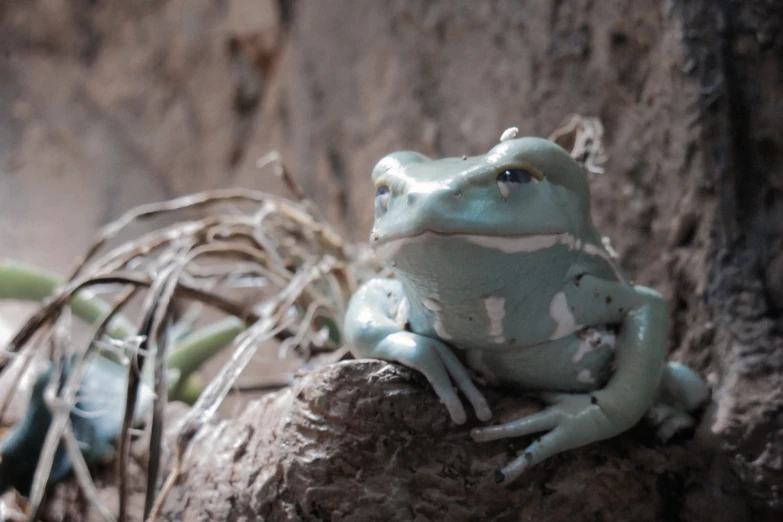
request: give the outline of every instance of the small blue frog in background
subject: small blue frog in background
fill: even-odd
[[[88,464],[108,461],[116,454],[116,444],[123,424],[125,397],[127,391],[128,369],[123,365],[103,357],[94,357],[89,362],[80,386],[77,401],[69,414],[74,436],[80,445],[81,453]],[[53,385],[56,391],[56,382],[64,382],[72,368],[71,358],[62,356],[59,366],[51,365],[36,378],[24,417],[0,440],[0,494],[12,487],[24,496],[29,496],[42,448],[53,419],[53,414],[46,402],[47,388]],[[71,458],[64,445],[60,442],[46,484],[50,486],[64,479],[72,470]],[[153,403],[154,394],[147,384],[141,384],[134,418],[136,423],[140,422]]]

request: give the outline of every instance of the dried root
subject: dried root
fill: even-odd
[[[119,435],[120,504],[119,521],[127,520],[128,452],[141,381],[149,374],[154,393],[145,515],[154,512],[160,461],[164,405],[172,385],[172,368],[176,370],[177,387],[217,348],[233,340],[233,356],[203,392],[183,424],[175,452],[181,462],[193,437],[214,413],[262,341],[275,338],[282,343],[281,356],[308,361],[312,356],[340,349],[340,325],[351,294],[364,279],[380,271],[366,247],[349,244],[327,224],[275,156],[267,160],[298,200],[291,200],[263,192],[240,189],[213,190],[136,208],[103,228],[69,278],[12,338],[0,360],[0,368],[19,354],[48,347],[53,363],[73,356],[70,372],[54,372],[47,403],[54,413],[30,495],[29,520],[34,520],[44,494],[55,452],[64,439],[79,480],[88,495],[92,491],[83,458],[76,452],[69,420],[85,367],[98,350],[128,365],[124,422]],[[193,214],[197,209],[201,214],[110,246],[133,223],[163,217]],[[93,321],[100,316],[93,338],[86,348],[77,347],[70,339],[70,306],[78,316]],[[191,333],[204,307],[216,309],[230,317]],[[144,296],[138,327],[119,314],[135,296]],[[90,292],[112,295],[110,304],[95,298]],[[178,465],[167,480],[168,487],[176,481]],[[107,521],[112,519],[107,508],[100,509]]]

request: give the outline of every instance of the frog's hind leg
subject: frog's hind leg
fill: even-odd
[[[666,443],[678,434],[690,431],[696,427],[696,421],[691,414],[707,403],[710,394],[709,389],[705,382],[689,368],[677,362],[670,362],[664,368],[655,402],[648,414],[648,418],[655,426],[657,438],[662,442]]]

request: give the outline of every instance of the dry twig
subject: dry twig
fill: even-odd
[[[281,353],[306,361],[312,354],[339,348],[339,341],[325,324],[339,325],[349,297],[364,277],[374,275],[379,270],[364,247],[348,244],[323,220],[277,157],[271,157],[277,174],[299,200],[293,201],[262,192],[239,189],[215,190],[139,207],[104,227],[73,271],[71,277],[14,336],[7,348],[9,354],[35,349],[37,339],[47,339],[56,328],[67,328],[62,313],[73,299],[88,289],[108,290],[117,296],[86,350],[78,350],[65,342],[63,357],[82,351],[76,358],[55,401],[55,416],[37,473],[34,498],[42,499],[54,451],[64,436],[69,448],[74,449],[73,441],[68,441],[68,422],[85,365],[96,350],[110,345],[99,341],[108,324],[133,296],[145,292],[139,329],[125,334],[142,342],[135,351],[125,342],[121,359],[129,363],[124,424],[119,435],[120,503],[119,521],[127,520],[128,452],[138,391],[148,356],[154,360],[155,399],[153,408],[145,515],[152,510],[160,459],[164,404],[169,383],[167,346],[176,314],[183,302],[196,302],[239,318],[249,329],[235,340],[233,357],[195,405],[182,430],[177,451],[183,459],[191,437],[210,419],[261,341],[277,337],[288,348]],[[108,245],[132,223],[183,211],[210,209],[225,203],[250,205],[250,212],[218,212],[153,230],[107,249]],[[72,455],[80,480],[89,496],[89,488],[85,483],[83,457]],[[195,335],[199,342],[226,338],[211,330],[209,335]],[[236,335],[237,321],[220,322],[231,336]],[[187,354],[177,350],[177,359],[188,372]],[[242,302],[235,300],[237,292],[250,294]],[[202,346],[196,358],[203,361]]]

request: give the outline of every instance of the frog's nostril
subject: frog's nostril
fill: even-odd
[[[415,193],[409,193],[406,200],[408,205],[410,206],[415,204],[419,196]]]

